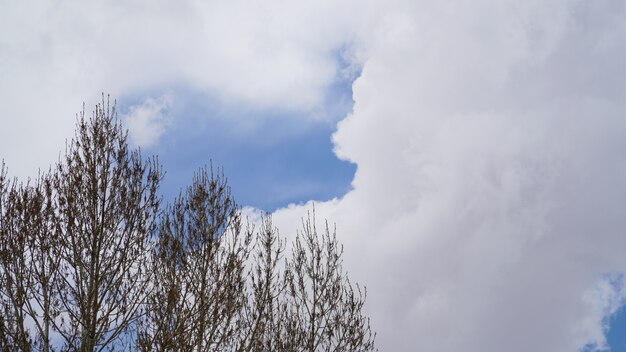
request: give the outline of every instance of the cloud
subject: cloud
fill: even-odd
[[[180,2],[154,1],[59,3],[37,0],[6,4],[0,12],[0,94],[2,100],[0,107],[0,149],[13,174],[23,176],[36,173],[36,167],[45,167],[57,158],[66,138],[70,138],[76,114],[85,101],[88,113],[98,101],[100,93],[104,92],[119,100],[127,96],[137,96],[149,92],[153,97],[177,89],[194,92],[201,99],[216,99],[226,104],[244,109],[271,109],[298,112],[321,111],[326,99],[326,91],[338,78],[338,73],[343,70],[340,58],[349,48],[359,25],[372,11],[353,12],[357,1],[310,1],[288,2],[276,0],[257,2],[238,0],[228,2],[193,0]],[[30,140],[39,141],[35,146]]]
[[[165,112],[172,104],[172,98],[166,94],[156,99],[147,98],[139,104],[130,106],[127,113],[122,116],[125,125],[128,129],[132,144],[143,147],[150,147],[157,143],[159,139],[165,131],[166,127],[169,122]]]
[[[377,26],[364,33],[365,56],[362,73],[353,86],[355,104],[353,113],[340,122],[334,138],[336,155],[358,164],[352,191],[341,199],[316,204],[317,216],[337,223],[339,238],[345,243],[347,267],[352,277],[368,285],[369,307],[382,351],[576,351],[585,346],[603,347],[606,319],[623,301],[616,298],[624,294],[607,286],[605,276],[626,271],[626,108],[625,63],[626,43],[625,6],[619,1],[531,1],[527,2],[453,1],[408,4],[404,11],[382,13]],[[309,206],[292,206],[275,213],[275,223],[286,233],[292,233]]]
[[[579,329],[588,332],[593,336],[585,347],[592,350],[609,350],[610,346],[608,346],[605,335],[609,327],[608,323],[610,317],[617,313],[624,304],[626,297],[626,293],[624,289],[624,279],[623,274],[606,275],[602,280],[600,280],[594,288],[585,293],[583,299],[592,312],[580,323]]]

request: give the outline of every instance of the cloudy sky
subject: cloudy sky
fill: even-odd
[[[73,132],[76,115],[85,103],[88,114],[105,93],[117,100],[119,114],[130,131],[132,143],[148,154],[158,154],[167,173],[162,194],[169,198],[191,179],[193,170],[210,162],[223,166],[241,205],[273,212],[282,234],[292,235],[314,200],[318,218],[336,223],[340,240],[346,245],[345,265],[351,277],[369,287],[367,310],[377,331],[380,351],[498,351],[527,352],[626,351],[626,315],[619,312],[626,298],[626,2],[619,0],[457,0],[435,1],[408,0],[116,1],[65,2],[0,0],[0,154],[14,176],[27,177],[54,162]]]

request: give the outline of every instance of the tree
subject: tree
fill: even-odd
[[[353,287],[347,276],[343,271],[341,257],[344,247],[338,244],[335,231],[330,231],[327,223],[321,237],[317,232],[314,213],[303,222],[303,230],[295,239],[292,256],[286,265],[286,332],[288,344],[282,349],[293,351],[373,351],[375,337],[371,332],[369,319],[361,314],[367,293],[357,285]]]
[[[215,174],[206,168],[199,171],[185,194],[177,199],[172,207],[166,211],[159,229],[158,242],[153,254],[153,274],[156,279],[140,340],[142,350],[173,351],[369,351],[374,350],[374,335],[371,331],[369,321],[362,313],[366,294],[358,285],[353,286],[342,271],[341,260],[343,249],[338,243],[335,233],[330,231],[327,224],[323,234],[319,235],[316,228],[314,215],[303,222],[303,231],[296,236],[291,257],[282,263],[285,245],[268,215],[262,220],[258,231],[242,229],[240,216],[222,173]]]
[[[247,339],[237,351],[374,351],[375,334],[371,331],[369,319],[362,314],[366,296],[365,290],[351,284],[341,267],[343,248],[338,243],[335,232],[330,232],[327,223],[323,234],[319,234],[315,225],[315,211],[303,221],[302,231],[297,234],[292,244],[292,256],[284,258],[285,240],[278,234],[278,230],[272,226],[271,217],[267,216],[261,223],[260,231],[256,235],[257,240],[249,282],[250,284],[249,304],[245,315],[249,323],[247,332],[240,335]],[[281,267],[281,259],[285,259]]]
[[[64,159],[57,166],[53,184],[56,195],[55,205],[58,218],[62,280],[59,291],[65,322],[56,326],[68,348],[84,352],[101,351],[106,348],[122,346],[121,338],[126,337],[136,319],[149,291],[150,276],[146,275],[147,254],[151,247],[151,237],[155,224],[160,201],[157,192],[162,173],[156,158],[144,163],[138,150],[129,151],[126,133],[117,119],[115,108],[103,100],[102,104],[98,104],[91,118],[86,120],[83,110],[79,119],[75,139],[70,143]]]
[[[31,185],[29,180],[25,185],[14,181],[9,184],[6,179],[6,170],[3,166],[0,172],[0,297],[4,310],[3,322],[0,322],[0,342],[7,346],[14,345],[21,350],[26,351],[35,348],[49,352],[53,320],[59,315],[58,298],[54,286],[58,278],[58,270],[60,263],[58,252],[58,238],[54,229],[54,210],[52,204],[52,187],[49,175],[41,176]],[[37,333],[34,340],[26,326],[28,320]]]
[[[243,327],[240,314],[246,298],[246,263],[249,253],[251,233],[241,233],[241,217],[223,175],[204,168],[195,175],[192,185],[164,213],[158,233],[158,243],[153,253],[153,275],[157,278],[151,296],[147,316],[140,338],[140,344],[145,351],[159,350],[222,351],[231,349],[235,343],[236,337]]]
[[[25,324],[28,279],[27,266],[23,253],[26,247],[26,240],[22,233],[25,228],[25,205],[16,181],[11,182],[7,180],[7,174],[4,163],[0,169],[0,293],[2,321],[0,325],[0,340],[3,346],[3,351],[8,351],[9,347],[24,351],[30,350],[32,342]]]
[[[131,150],[115,109],[103,98],[89,119],[82,111],[78,119],[75,138],[67,145],[64,157],[47,173],[25,183],[9,179],[3,164],[0,171],[0,351],[83,351],[124,350],[161,351],[373,351],[375,336],[363,311],[367,291],[351,283],[342,268],[343,248],[327,224],[322,234],[317,231],[314,214],[308,216],[287,251],[287,241],[272,224],[271,216],[266,214],[257,225],[245,224],[222,170],[204,167],[195,174],[190,185],[171,203],[163,207],[157,191],[163,174],[156,157],[144,161],[139,150]]]
[[[240,336],[239,351],[281,351],[289,338],[285,333],[284,324],[286,315],[282,314],[286,312],[282,302],[285,292],[284,269],[279,266],[284,258],[285,242],[278,234],[277,229],[273,227],[271,216],[266,216],[261,222],[255,238],[253,257],[249,275],[249,292],[243,314],[246,328]]]

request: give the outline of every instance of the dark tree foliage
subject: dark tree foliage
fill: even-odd
[[[161,207],[158,189],[163,174],[156,158],[143,162],[139,150],[129,149],[126,133],[116,115],[115,107],[103,99],[90,118],[79,116],[75,138],[67,145],[65,155],[54,168],[34,180],[23,183],[8,178],[4,163],[0,168],[0,351],[224,351],[375,351],[374,334],[363,311],[367,291],[351,283],[342,268],[343,248],[327,224],[319,234],[312,214],[304,220],[302,229],[291,242],[291,251],[286,251],[287,239],[280,236],[268,214],[256,225],[243,225],[242,213],[234,200],[222,170],[207,166],[196,173],[191,184],[169,205]]]

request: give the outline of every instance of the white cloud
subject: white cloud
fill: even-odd
[[[161,1],[129,1],[53,2],[38,0],[29,0],[21,2],[1,2],[0,21],[0,126],[0,150],[13,174],[23,176],[35,173],[36,167],[45,167],[57,158],[65,139],[71,137],[75,116],[85,100],[88,112],[92,109],[102,91],[117,99],[147,91],[157,94],[180,87],[204,97],[217,98],[234,106],[310,111],[319,110],[324,102],[326,90],[338,76],[340,52],[355,36],[358,25],[374,11],[354,11],[355,5],[369,3],[354,0],[334,1],[327,0],[288,2],[277,0],[254,2],[244,0],[226,1],[191,0],[179,2]]]
[[[623,275],[608,275],[598,281],[596,286],[586,292],[583,297],[589,311],[585,319],[581,321],[578,329],[585,331],[593,337],[587,341],[580,341],[581,345],[585,343],[590,347],[599,350],[609,350],[605,336],[609,328],[608,322],[610,317],[617,313],[623,305],[626,298],[626,294],[624,287]]]
[[[141,103],[130,107],[128,113],[122,117],[126,127],[128,128],[130,137],[132,144],[143,147],[150,147],[157,143],[159,139],[165,131],[169,120],[165,111],[172,105],[172,98],[166,94],[157,99],[147,98]]]
[[[588,344],[603,347],[605,319],[622,301],[598,287],[607,274],[626,271],[626,88],[623,84],[626,43],[625,6],[619,1],[527,1],[454,1],[450,2],[416,2],[413,8],[383,16],[378,26],[367,33],[367,56],[361,77],[354,84],[355,111],[340,123],[334,138],[337,155],[358,164],[352,191],[342,199],[316,205],[317,213],[337,223],[339,237],[346,245],[347,267],[351,275],[369,286],[369,307],[383,351],[575,351]],[[307,206],[277,211],[275,221],[285,233],[293,231]]]

